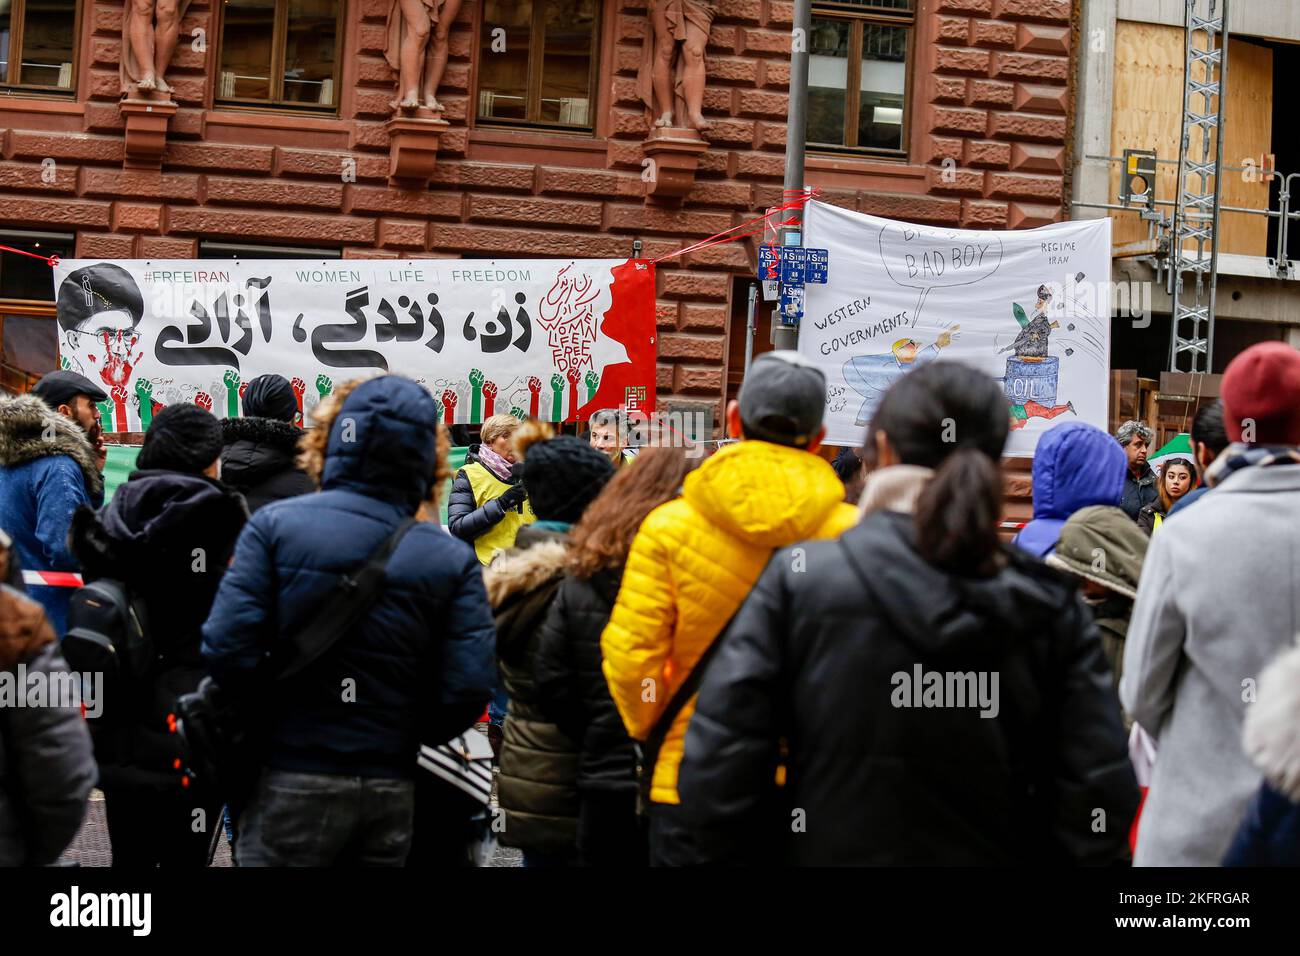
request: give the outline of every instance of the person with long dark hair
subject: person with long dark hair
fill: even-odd
[[[648,513],[676,496],[694,463],[681,448],[648,448],[638,457],[637,466],[620,470],[585,512],[571,534],[568,570],[543,625],[534,667],[537,690],[543,707],[580,746],[576,780],[580,797],[577,842],[579,860],[583,865],[644,866],[648,861],[648,835],[636,812],[636,753],[603,676],[600,638],[617,598],[633,539]]]
[[[1178,502],[1197,485],[1197,470],[1189,458],[1175,458],[1166,462],[1157,480],[1158,497],[1155,501],[1144,506],[1139,513],[1137,520],[1137,526],[1149,535],[1162,525],[1164,519]]]
[[[761,860],[802,865],[1110,863],[1122,857],[1138,795],[1117,703],[1092,618],[1072,582],[997,537],[1003,488],[999,460],[1009,428],[1006,397],[990,377],[957,363],[936,363],[902,377],[883,399],[867,435],[876,463],[863,492],[864,518],[836,540],[803,542],[776,553],[731,625],[703,682],[686,738],[679,782],[683,813],[694,831],[697,862]]]

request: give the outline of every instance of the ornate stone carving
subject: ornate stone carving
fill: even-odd
[[[435,169],[440,138],[450,125],[433,111],[420,108],[393,116],[387,123],[390,146],[389,178],[399,185],[414,187],[426,186]]]
[[[397,95],[390,105],[398,113],[420,109],[440,113],[443,107],[436,98],[437,89],[443,77],[449,56],[449,33],[462,5],[462,0],[392,0],[388,17],[385,57],[390,67],[398,74]]]

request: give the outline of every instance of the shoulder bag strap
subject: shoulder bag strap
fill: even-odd
[[[418,522],[413,518],[407,518],[381,544],[360,568],[341,576],[331,594],[312,617],[294,632],[288,642],[287,662],[276,674],[276,679],[283,680],[300,672],[322,656],[356,625],[377,599],[384,585],[388,560],[404,536]]]

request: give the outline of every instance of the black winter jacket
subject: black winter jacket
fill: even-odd
[[[493,499],[480,508],[475,500],[469,477],[462,468],[456,472],[448,502],[448,529],[455,536],[466,542],[472,543],[502,520],[505,514],[505,509],[500,499]],[[474,444],[467,450],[465,465],[479,463],[478,452],[480,444]]]
[[[98,512],[83,508],[74,515],[69,540],[88,582],[104,577],[121,580],[145,605],[150,633],[158,659],[148,681],[149,691],[124,702],[107,700],[104,719],[91,722],[103,787],[134,784],[171,788],[180,784],[171,764],[179,753],[177,740],[166,725],[178,695],[194,690],[204,673],[200,656],[201,627],[211,607],[248,514],[243,496],[219,482],[206,477],[165,470],[138,470],[117,490],[111,502]]]
[[[577,786],[579,743],[542,709],[534,675],[541,628],[563,577],[567,537],[528,526],[520,530],[516,547],[486,569],[483,575],[496,622],[498,662],[510,705],[504,727],[498,779],[498,803],[506,818],[501,843],[536,853],[560,856],[572,855],[576,845],[579,802]]]
[[[580,790],[634,792],[636,788],[636,758],[633,745],[612,698],[602,669],[601,636],[621,587],[622,568],[602,570],[588,579],[565,577],[542,627],[534,671],[539,700],[546,713],[581,745],[577,779]]]
[[[1130,518],[1136,521],[1144,507],[1153,503],[1159,504],[1160,499],[1157,484],[1157,477],[1153,469],[1148,464],[1141,478],[1135,478],[1131,470],[1126,470],[1120,506]]]
[[[1089,612],[1071,584],[1032,557],[1006,547],[1007,566],[991,579],[957,578],[929,565],[915,549],[913,519],[907,515],[876,511],[835,541],[805,542],[775,555],[736,617],[705,676],[687,735],[679,782],[683,808],[700,834],[700,861],[738,861],[755,845],[785,862],[801,865],[985,865],[1112,862],[1121,857],[1139,797],[1111,679]],[[787,775],[781,791],[773,784],[783,740]],[[934,698],[932,674],[942,678],[946,696]]]
[[[303,431],[290,423],[268,418],[247,417],[222,420],[225,447],[221,456],[221,480],[243,493],[252,512],[273,501],[313,492],[316,488],[310,477],[296,466],[297,443]]]

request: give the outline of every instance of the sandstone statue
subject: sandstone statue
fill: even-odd
[[[178,45],[180,24],[191,0],[126,0],[123,21],[120,73],[123,95],[158,92],[168,94],[173,90],[164,80],[164,74]]]
[[[385,57],[390,67],[398,73],[397,97],[389,105],[395,110],[411,110],[421,108],[441,112],[444,106],[435,98],[448,61],[450,29],[462,6],[462,0],[392,0],[388,17]]]
[[[704,55],[710,28],[716,12],[712,3],[705,0],[652,0],[649,14],[651,30],[644,43],[642,61],[637,81],[637,91],[651,114],[653,126],[663,128],[673,127],[706,130],[709,126],[702,113],[706,77]]]

